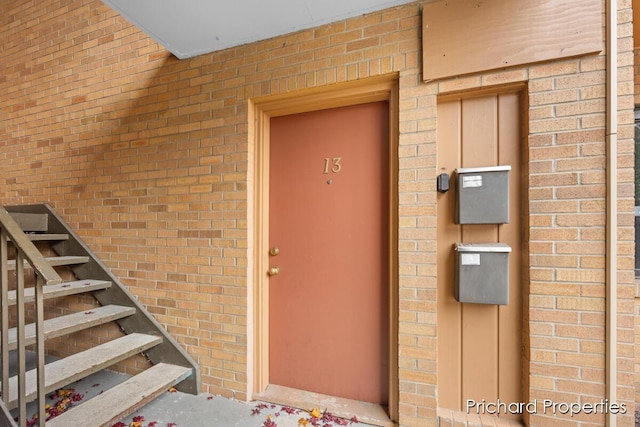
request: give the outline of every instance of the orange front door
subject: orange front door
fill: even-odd
[[[273,118],[271,119],[269,189],[270,223],[270,266],[279,268],[277,274],[269,279],[269,383],[278,385],[385,405],[388,399],[389,281],[389,115],[387,102],[377,102]]]

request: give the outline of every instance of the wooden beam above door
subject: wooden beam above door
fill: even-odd
[[[546,1],[494,0],[474,1],[464,0],[460,1],[439,1],[425,4],[423,8],[422,36],[423,42],[423,80],[426,81],[526,64],[597,53],[603,50],[603,2],[599,0],[556,0]]]

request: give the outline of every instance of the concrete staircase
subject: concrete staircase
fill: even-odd
[[[38,376],[38,369],[27,371],[18,369],[18,374],[10,377],[3,368],[0,426],[16,425],[4,415],[9,411],[19,409],[18,425],[26,425],[25,408],[27,403],[142,352],[154,365],[125,382],[47,421],[37,420],[40,426],[62,426],[85,425],[110,426],[172,387],[194,394],[199,392],[199,371],[197,365],[163,328],[138,302],[48,205],[32,205],[0,209],[0,231],[5,232],[5,252],[10,253],[0,258],[0,269],[4,281],[16,276],[15,283],[2,286],[8,290],[2,297],[3,307],[14,313],[20,310],[15,306],[32,307],[38,300],[50,303],[55,299],[90,293],[101,305],[97,307],[66,314],[32,323],[24,323],[21,329],[19,321],[10,320],[2,332],[2,361],[7,365],[9,351],[24,352],[26,348],[48,340],[91,328],[98,328],[110,322],[117,322],[125,335],[44,365],[44,355],[40,356],[43,375]],[[38,270],[43,262],[57,270],[64,268],[72,272],[73,280],[51,280],[52,284],[36,280],[20,292],[19,278],[31,269]],[[38,241],[38,248],[45,247],[56,256],[30,256],[36,260],[20,256],[18,261],[10,256],[20,253],[17,242],[29,247],[20,232],[32,243]],[[33,254],[33,248],[27,248],[24,253]],[[36,291],[36,286],[42,286],[42,291]]]

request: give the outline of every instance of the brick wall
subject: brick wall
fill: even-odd
[[[638,27],[640,26],[637,22],[640,15],[638,11],[640,4],[637,0],[633,0],[634,21],[634,103],[636,107],[640,105],[640,49],[636,48],[639,44],[638,35]],[[640,280],[636,279],[635,302],[634,313],[635,311],[635,343],[636,349],[640,349]],[[640,403],[640,351],[636,350],[635,355],[635,401]],[[638,165],[637,152],[635,165]]]
[[[248,99],[317,87],[395,72],[399,74],[399,299],[399,352],[400,424],[408,426],[434,425],[437,403],[437,362],[434,349],[437,344],[435,258],[435,139],[437,94],[516,82],[528,82],[528,198],[530,293],[525,307],[528,338],[523,347],[530,371],[524,374],[527,398],[573,402],[600,400],[604,395],[605,115],[605,62],[602,54],[424,84],[421,80],[420,6],[413,4],[211,54],[179,61],[99,1],[19,0],[0,4],[0,120],[0,204],[50,203],[200,364],[204,391],[244,400],[250,398],[248,379],[248,301],[249,182]],[[633,403],[633,154],[632,129],[633,83],[630,3],[620,2],[619,210],[618,402]],[[563,425],[601,425],[603,417],[565,417]],[[552,416],[530,416],[531,425],[561,425]],[[632,416],[619,417],[620,425],[632,425]]]

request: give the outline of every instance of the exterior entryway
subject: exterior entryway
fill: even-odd
[[[387,100],[271,118],[270,124],[269,191],[269,383],[308,391],[385,405],[388,401],[389,375],[389,109]]]
[[[522,157],[523,147],[521,117],[522,94],[515,89],[498,93],[474,93],[440,98],[438,105],[438,170],[453,175],[451,190],[438,196],[437,246],[438,252],[438,407],[467,412],[467,400],[479,402],[522,402],[524,398],[522,394],[523,351],[522,304],[528,287],[522,275],[524,252],[522,230],[526,228],[522,207],[526,191],[522,191],[521,177],[524,173]],[[455,257],[454,246],[456,242],[473,243],[506,243],[512,250],[509,259],[508,305],[460,303],[455,300]],[[489,167],[509,164],[509,224],[456,224],[456,197],[455,170],[459,168]],[[506,418],[519,418],[518,414],[506,414]]]

